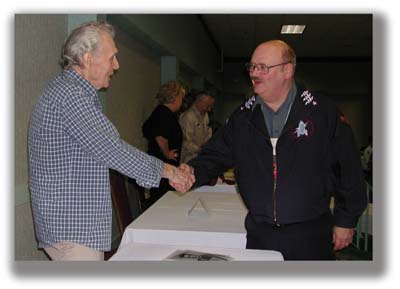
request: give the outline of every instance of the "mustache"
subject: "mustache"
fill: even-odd
[[[254,76],[255,77],[251,77],[249,78],[253,81],[258,81],[262,80],[258,77]]]

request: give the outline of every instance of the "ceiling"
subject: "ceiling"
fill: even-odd
[[[247,60],[256,46],[261,42],[272,39],[280,39],[285,41],[293,47],[298,57],[298,61],[321,58],[325,61],[331,59],[349,59],[353,61],[358,59],[370,61],[372,57],[372,14],[201,14],[200,18],[217,48],[222,51],[225,62]],[[302,35],[281,35],[280,31],[282,24],[303,24],[308,25]]]

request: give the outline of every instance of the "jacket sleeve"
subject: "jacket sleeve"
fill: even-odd
[[[189,161],[188,164],[194,168],[196,180],[194,187],[197,187],[206,184],[211,179],[220,175],[233,166],[233,132],[234,131],[232,121],[228,120],[224,126],[217,131],[203,147],[199,155],[195,158]]]
[[[334,130],[332,144],[333,160],[332,167],[335,179],[335,191],[334,195],[335,199],[334,217],[335,225],[339,227],[352,228],[356,226],[358,219],[365,209],[367,205],[367,198],[365,185],[362,171],[361,162],[358,150],[355,144],[353,133],[349,123],[341,112],[336,111],[334,115]]]

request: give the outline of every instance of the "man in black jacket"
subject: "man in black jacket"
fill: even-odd
[[[230,116],[223,128],[218,131],[204,147],[198,157],[181,166],[185,170],[194,170],[197,186],[207,183],[212,178],[233,167],[240,194],[249,211],[245,221],[247,233],[247,248],[254,249],[276,250],[281,252],[286,260],[334,260],[334,250],[339,250],[349,245],[352,241],[354,228],[367,203],[363,182],[361,165],[358,151],[354,143],[353,134],[348,122],[331,101],[323,96],[295,85],[294,76],[296,57],[291,47],[283,41],[274,40],[260,44],[255,50],[247,67],[253,86],[255,95],[249,99]],[[329,205],[332,192],[335,197],[335,208],[332,216]]]

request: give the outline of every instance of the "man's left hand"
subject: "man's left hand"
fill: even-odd
[[[352,228],[346,228],[334,226],[333,231],[333,237],[334,249],[335,251],[340,250],[346,247],[352,243],[354,233],[354,229]]]

